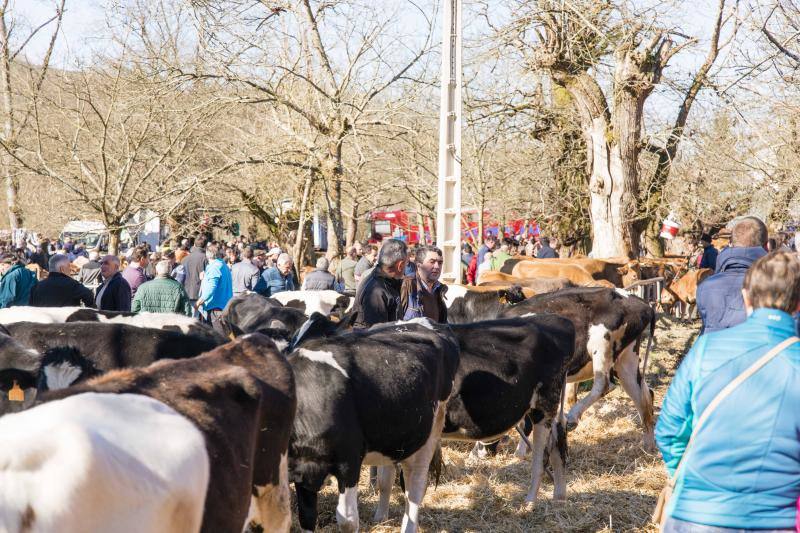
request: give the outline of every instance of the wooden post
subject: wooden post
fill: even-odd
[[[438,187],[437,210],[437,246],[443,251],[444,261],[441,277],[442,281],[449,283],[461,283],[461,125],[462,103],[462,45],[461,41],[462,29],[462,0],[445,0],[443,14],[443,36],[442,57]]]

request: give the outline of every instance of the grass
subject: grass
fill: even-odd
[[[438,487],[429,486],[421,511],[420,526],[426,532],[599,532],[658,531],[649,521],[657,497],[666,479],[659,456],[646,453],[642,446],[641,431],[635,407],[618,385],[602,400],[586,412],[578,428],[569,434],[568,499],[565,503],[552,502],[552,483],[545,476],[538,503],[533,510],[523,510],[521,506],[530,481],[530,460],[518,460],[513,455],[516,437],[495,456],[481,461],[468,455],[472,445],[447,443],[443,450],[446,467]],[[646,379],[655,393],[657,412],[677,364],[696,336],[699,323],[689,324],[667,317],[661,317]],[[359,513],[362,531],[384,533],[399,530],[405,501],[397,485],[393,490],[388,522],[374,525],[371,519],[377,504],[377,496],[369,486],[365,467],[362,471],[359,494]],[[318,531],[329,532],[338,531],[335,518],[337,495],[335,481],[331,478],[320,495]],[[292,531],[300,531],[295,516]]]

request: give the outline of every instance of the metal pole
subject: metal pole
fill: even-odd
[[[462,0],[444,0],[441,84],[441,95],[437,219],[437,246],[443,251],[444,257],[441,279],[449,283],[461,283],[461,125],[462,103]]]

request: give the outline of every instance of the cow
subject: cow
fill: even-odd
[[[190,360],[160,361],[146,368],[132,368],[115,371],[71,388],[43,394],[42,401],[57,404],[65,398],[79,397],[88,392],[148,396],[162,402],[191,421],[204,437],[210,462],[210,474],[201,531],[208,533],[240,533],[246,525],[255,530],[288,532],[291,524],[287,450],[296,404],[294,378],[288,362],[269,339],[259,334],[249,334]],[[169,448],[170,441],[164,440],[161,446]],[[163,438],[156,427],[153,432]]]
[[[533,451],[530,489],[524,501],[529,504],[535,501],[541,481],[545,450],[552,427],[555,439],[560,445],[555,452],[551,442],[549,455],[554,477],[554,499],[564,499],[566,495],[565,471],[566,449],[562,426],[556,424],[565,384],[566,370],[574,352],[575,328],[570,320],[553,315],[539,315],[532,317],[503,319],[450,326],[460,346],[460,361],[451,397],[448,402],[442,440],[490,441],[498,439],[512,428],[530,412],[535,422],[532,441]]]
[[[693,269],[688,271],[684,274],[662,289],[661,300],[661,304],[666,313],[674,309],[677,318],[683,318],[685,313],[690,319],[693,314],[696,303],[696,296],[697,288],[703,281],[715,272],[711,269],[701,269],[697,270]]]
[[[16,340],[5,334],[0,334],[0,414],[17,412],[31,407],[36,399],[37,384],[41,365],[42,354],[31,348],[24,346]],[[5,329],[0,326],[0,330]]]
[[[572,282],[565,278],[518,278],[514,276],[495,271],[484,272],[478,287],[493,287],[497,289],[506,288],[513,285],[517,285],[526,288],[531,289],[535,294],[539,294],[556,291],[561,289],[576,286]]]
[[[507,304],[515,304],[523,301],[528,297],[520,286],[513,286],[507,289],[485,288],[473,291],[474,287],[459,285],[449,285],[444,298],[448,311],[448,323],[460,323],[473,321],[472,317],[482,317],[497,318],[497,314],[492,315],[493,310],[504,309]]]
[[[93,531],[181,533],[200,531],[209,477],[209,458],[203,434],[184,416],[160,401],[140,395],[84,393],[37,406],[24,412],[5,415],[0,421],[0,530],[11,533],[38,531],[57,531],[72,533]]]
[[[402,532],[417,531],[419,507],[426,491],[428,469],[444,424],[446,407],[458,365],[458,343],[445,326],[435,325],[426,319],[416,319],[411,321],[377,325],[367,330],[357,330],[334,337],[308,341],[289,356],[297,384],[297,410],[289,450],[290,478],[296,488],[300,526],[305,531],[314,530],[317,517],[317,495],[328,475],[336,476],[340,496],[336,514],[341,531],[358,532],[357,485],[362,464],[380,466],[380,486],[391,485],[395,463],[402,465],[406,490],[406,507],[402,524]],[[385,520],[388,513],[388,496],[382,498],[375,515],[377,521]]]
[[[294,308],[303,311],[307,316],[311,316],[315,311],[326,316],[333,316],[340,319],[352,308],[353,298],[332,290],[317,291],[313,290],[305,290],[301,291],[284,291],[271,296],[285,306]]]
[[[540,259],[523,256],[518,256],[506,262],[501,269],[501,273],[511,274],[515,276],[528,278],[543,277],[549,278],[564,277],[574,284],[580,286],[598,286],[598,284],[612,288],[617,287],[625,287],[638,280],[638,272],[629,268],[631,261],[624,258],[616,258],[596,259],[585,257],[578,257],[558,259]]]
[[[67,387],[95,375],[114,369],[135,366],[146,366],[160,359],[193,357],[224,343],[225,339],[211,330],[200,334],[185,335],[177,331],[150,329],[120,324],[80,322],[64,324],[42,324],[22,322],[7,324],[4,328],[15,344],[8,344],[9,351],[0,348],[0,369],[6,369],[0,376],[3,388],[14,387],[8,382],[20,379],[20,374],[25,374],[24,383],[31,388],[42,390]],[[70,348],[77,352],[78,356],[90,362],[92,370],[74,364],[70,350],[52,351],[58,348]],[[21,358],[17,351],[10,348],[19,345],[28,350],[23,364],[15,363]],[[44,356],[49,350],[51,356],[45,360]],[[13,369],[18,372],[14,376],[8,372]],[[27,397],[29,391],[20,383]]]
[[[298,309],[283,306],[280,302],[274,299],[264,297],[255,293],[248,293],[236,296],[229,301],[221,315],[221,323],[226,333],[230,336],[238,336],[243,334],[256,332],[263,328],[280,329],[286,330],[290,336],[296,332],[308,318],[304,312]]]
[[[18,306],[9,308],[0,309],[0,324],[7,324],[19,322],[44,323],[52,324],[82,321],[116,323],[148,328],[178,330],[187,334],[211,329],[210,327],[191,317],[172,313],[152,313],[148,312],[136,313],[99,310],[90,308],[76,307],[54,307],[50,308],[40,307]]]
[[[572,320],[576,333],[574,354],[568,366],[568,377],[567,398],[574,400],[577,396],[577,383],[593,378],[593,385],[589,394],[573,405],[567,415],[567,429],[574,429],[585,411],[609,391],[612,370],[619,379],[623,388],[637,407],[643,426],[643,441],[646,449],[655,450],[653,398],[643,375],[655,330],[656,316],[654,311],[645,301],[621,289],[589,288],[573,288],[534,297],[502,311],[501,316],[523,316],[531,314],[552,313]],[[650,335],[644,364],[641,370],[638,352],[639,342],[649,328]]]

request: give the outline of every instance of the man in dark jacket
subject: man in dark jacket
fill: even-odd
[[[201,274],[204,272],[208,262],[205,251],[206,239],[204,236],[199,236],[195,241],[195,245],[191,248],[191,252],[182,262],[185,274],[184,285],[191,303],[194,309],[199,296],[201,284]]]
[[[707,234],[703,234],[700,239],[700,246],[704,249],[700,259],[698,267],[702,269],[705,268],[716,269],[716,266],[719,253],[715,247],[713,246],[711,237]]]
[[[84,264],[80,269],[78,277],[78,281],[89,288],[92,289],[96,288],[99,284],[101,280],[101,269],[99,261],[99,253],[94,250],[89,253],[89,261]]]
[[[36,275],[30,270],[25,267],[15,254],[5,253],[0,258],[0,273],[2,273],[2,279],[0,279],[0,308],[6,308],[14,306],[24,306],[29,304],[31,291],[37,282]]]
[[[242,250],[241,256],[241,260],[233,265],[231,269],[234,296],[244,293],[246,291],[254,292],[260,279],[261,272],[257,265],[253,263],[254,252],[252,248],[247,247]]]
[[[421,317],[426,317],[436,322],[447,323],[447,308],[443,297],[448,287],[438,281],[443,263],[443,255],[441,250],[433,246],[423,246],[418,249],[415,256],[416,267],[414,275],[405,277],[402,284],[400,304],[403,311],[403,321]]]
[[[82,303],[86,307],[94,307],[94,298],[92,292],[70,276],[70,259],[65,255],[58,254],[50,257],[48,268],[49,273],[47,278],[35,285],[31,291],[30,305],[41,307],[55,307],[78,306]]]
[[[130,286],[119,271],[120,267],[119,257],[112,255],[106,255],[100,262],[103,281],[97,289],[96,293],[95,302],[98,309],[110,311],[123,311],[127,312],[131,310],[131,303],[132,299]]]
[[[768,231],[765,224],[757,217],[745,217],[733,227],[730,247],[723,249],[716,260],[716,273],[700,284],[697,290],[697,307],[703,322],[703,334],[732,327],[746,321],[746,312],[741,292],[746,272],[755,261],[766,254],[766,245],[768,237]]]
[[[375,267],[360,283],[356,292],[354,307],[354,311],[358,313],[355,326],[366,328],[378,323],[390,322],[401,319],[403,311],[400,305],[400,291],[405,268],[408,258],[408,252],[405,242],[395,239],[387,239],[383,244],[378,255]]]
[[[320,257],[317,261],[315,270],[306,274],[302,286],[302,290],[335,290],[335,277],[328,271],[329,265],[328,259],[324,257]]]

